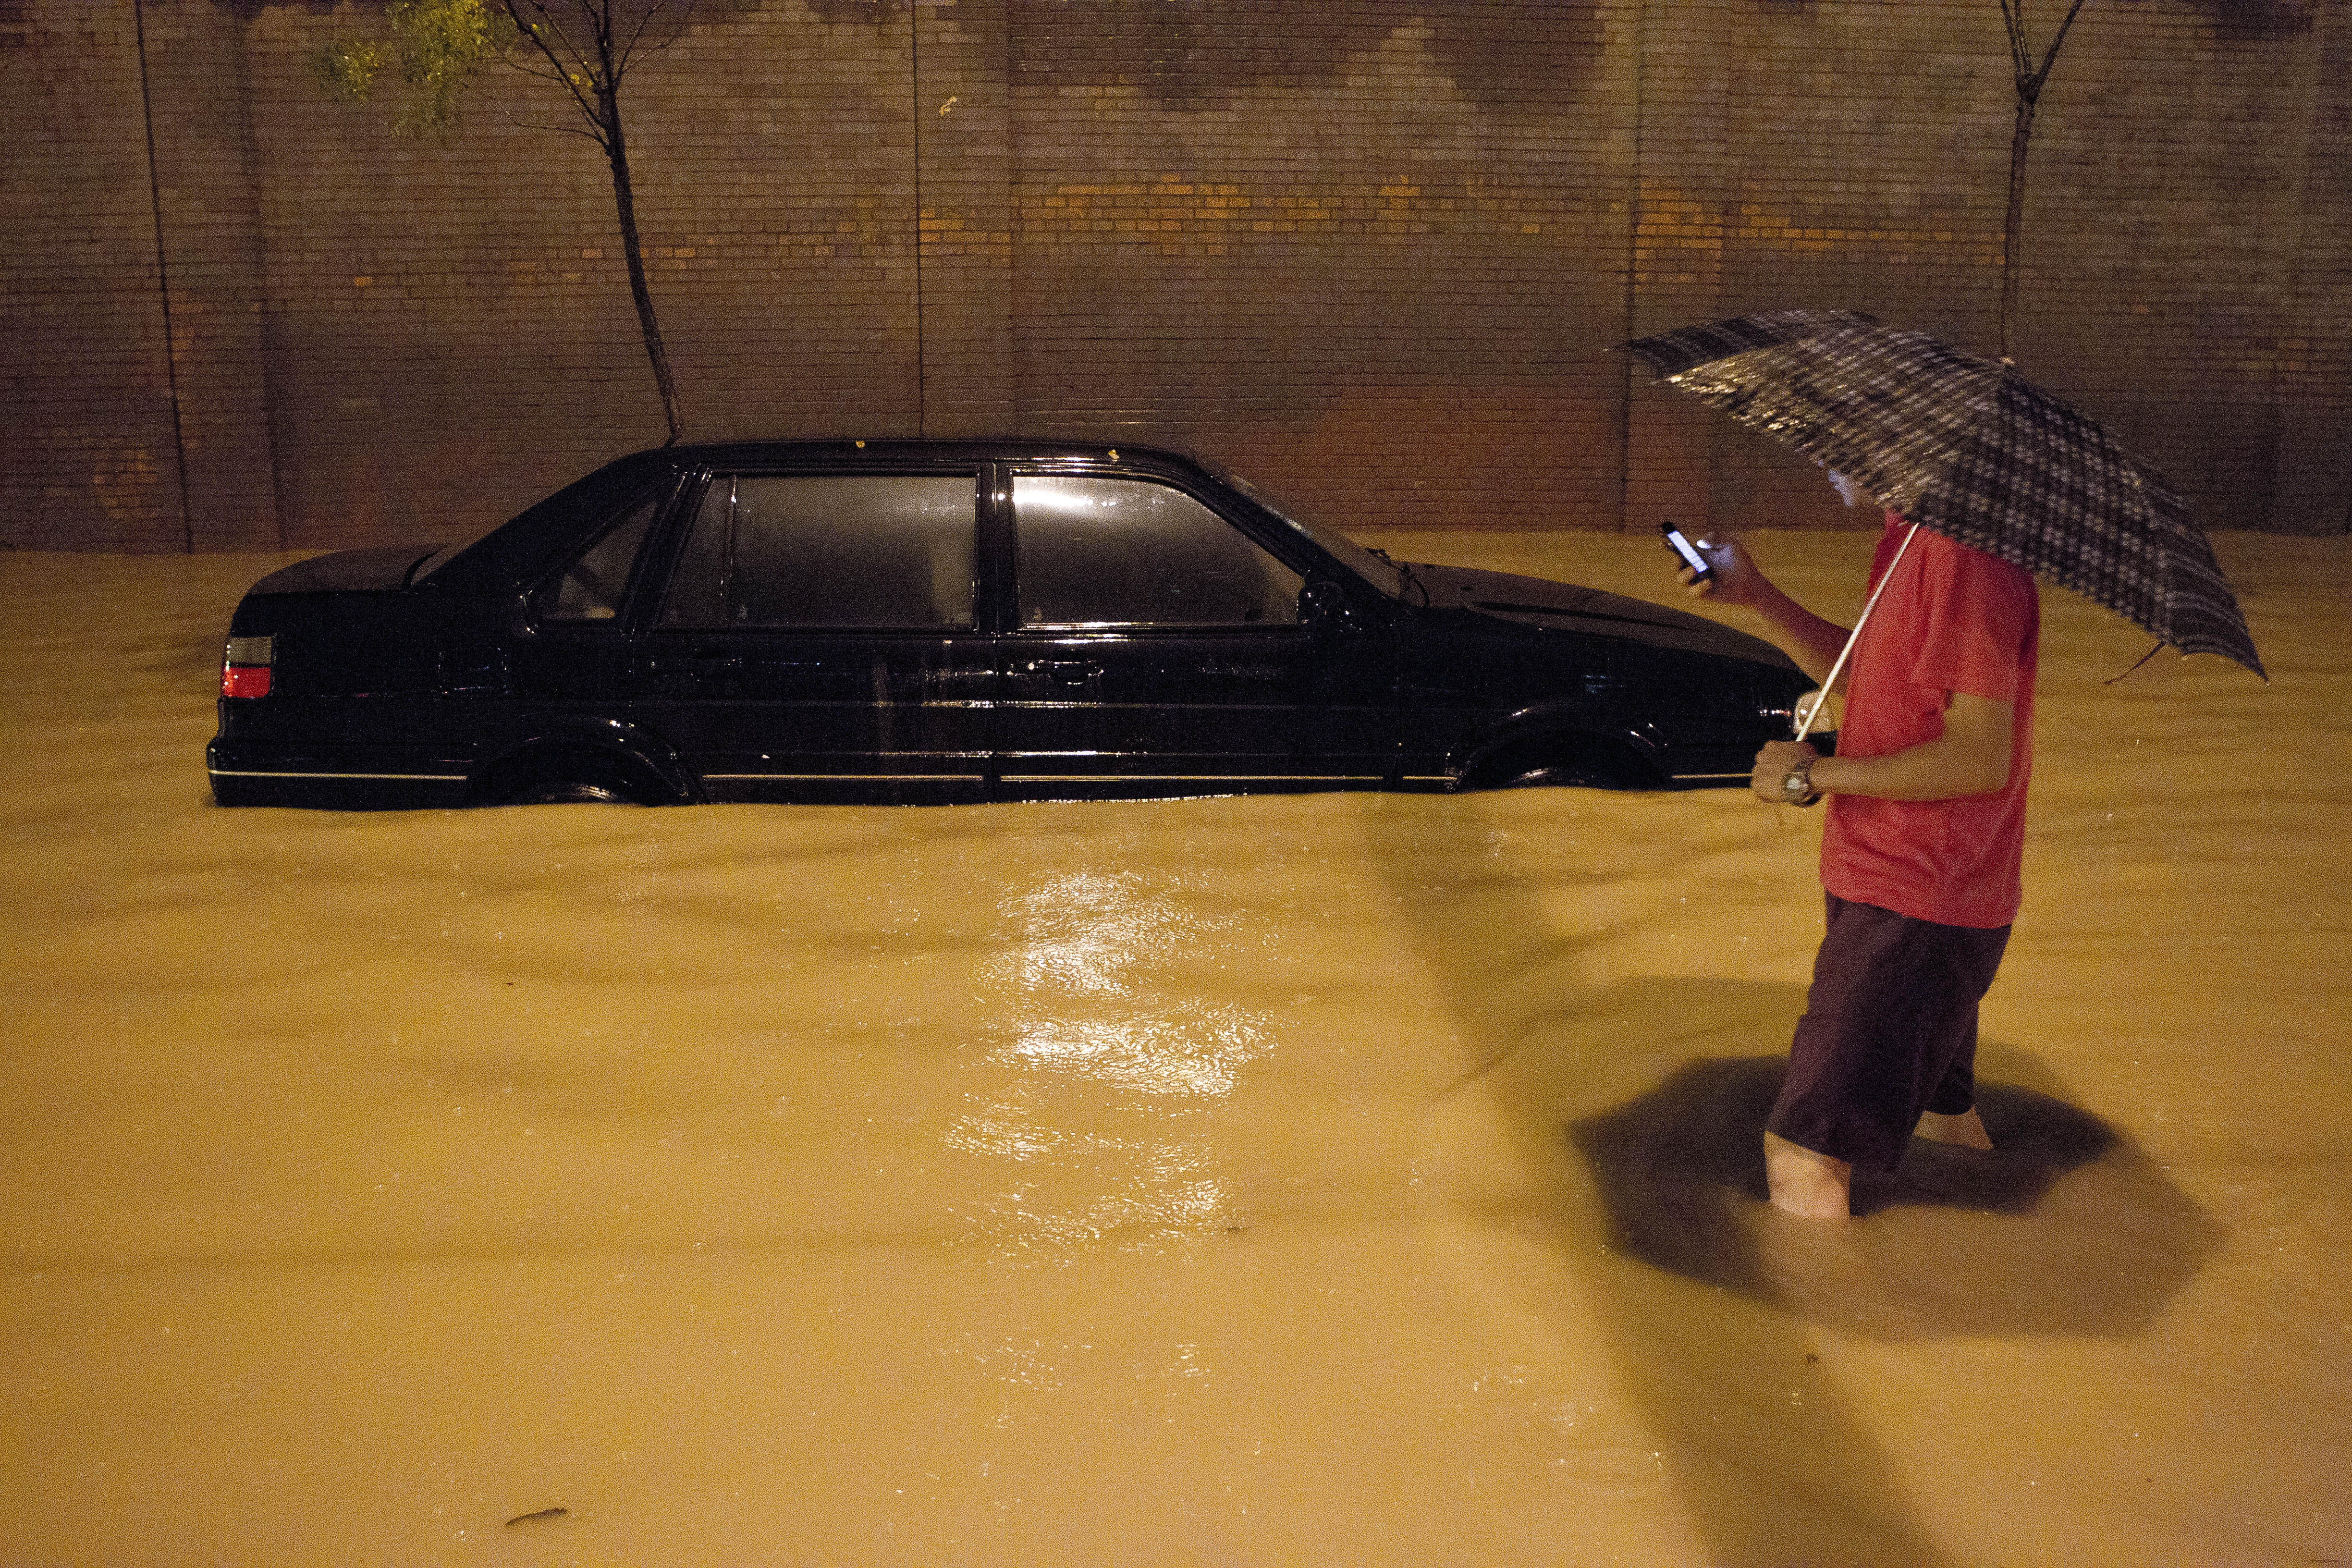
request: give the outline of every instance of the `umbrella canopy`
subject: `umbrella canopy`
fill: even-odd
[[[2126,450],[2105,427],[2003,364],[1961,353],[1920,332],[1889,329],[1858,312],[1801,310],[1757,315],[1675,330],[1625,344],[1655,375],[1861,483],[1881,504],[1908,519],[2096,601],[2184,652],[2213,652],[2264,675],[2241,612],[2207,541],[2161,476]]]

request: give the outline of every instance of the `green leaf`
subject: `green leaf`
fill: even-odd
[[[459,97],[476,71],[501,56],[513,33],[503,9],[478,0],[394,0],[388,16],[398,47],[401,75],[410,89],[394,128],[408,131],[446,126],[454,119]]]
[[[367,99],[376,75],[391,63],[390,54],[383,46],[369,40],[339,37],[310,58],[310,68],[331,91],[358,102]]]

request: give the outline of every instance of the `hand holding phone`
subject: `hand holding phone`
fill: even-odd
[[[1671,521],[1660,524],[1665,543],[1693,572],[1693,584],[1709,581],[1714,576],[1712,563],[1706,553],[1690,541]]]

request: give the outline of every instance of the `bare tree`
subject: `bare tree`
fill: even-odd
[[[2012,53],[2016,101],[2002,257],[2002,280],[1999,320],[2000,353],[2004,360],[2013,357],[2017,279],[2027,158],[2038,100],[2067,35],[2085,0],[2074,0],[2036,67],[2026,34],[2022,0],[2002,0],[2002,12]]]
[[[346,97],[365,99],[379,73],[396,65],[408,91],[394,123],[401,131],[446,128],[454,118],[458,98],[479,68],[495,61],[553,84],[567,94],[583,123],[544,127],[590,138],[601,148],[609,168],[631,291],[672,444],[680,438],[683,427],[678,401],[644,264],[622,107],[622,88],[634,67],[682,35],[697,0],[393,0],[386,12],[393,43],[339,38],[314,61],[320,75]]]

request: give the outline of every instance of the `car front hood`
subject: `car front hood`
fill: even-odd
[[[265,576],[247,592],[257,595],[274,595],[399,590],[407,587],[415,566],[436,552],[434,548],[418,544],[341,551],[302,561]]]
[[[1621,595],[1528,576],[1467,568],[1414,563],[1410,567],[1415,582],[1428,590],[1428,608],[1465,611],[1523,626],[1637,641],[1659,647],[1746,659],[1794,668],[1770,643],[1695,615]]]

